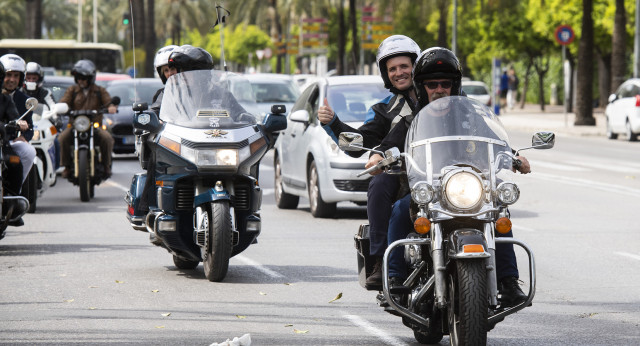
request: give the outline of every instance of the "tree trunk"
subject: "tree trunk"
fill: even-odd
[[[520,102],[520,108],[523,109],[525,105],[529,81],[529,76],[532,64],[532,58],[529,58],[529,64],[527,64],[526,70],[524,76],[524,80],[523,85],[522,94]]]
[[[581,30],[582,36],[579,43],[578,54],[577,85],[576,105],[575,120],[574,125],[586,125],[595,126],[595,120],[593,116],[593,98],[592,91],[593,73],[594,35],[593,20],[592,15],[593,5],[592,0],[583,0],[583,14]]]
[[[353,74],[359,74],[360,47],[360,38],[358,34],[358,26],[357,17],[356,0],[349,0],[349,15],[351,27],[352,36],[352,51],[353,65],[352,63],[353,70]]]
[[[544,61],[544,56],[540,56],[532,59],[534,63],[533,64],[534,67],[538,76],[539,82],[539,91],[538,89],[539,94],[538,98],[541,110],[544,111],[545,106],[544,91],[544,77],[548,71],[549,67],[549,59],[546,60],[546,64]],[[536,60],[540,60],[537,63]]]
[[[274,42],[277,48],[279,42],[283,42],[282,27],[281,28],[280,18],[278,14],[277,7],[277,0],[269,0],[269,10],[268,12],[270,16],[270,35],[273,42]],[[276,73],[282,73],[284,66],[283,62],[285,54],[281,54],[279,49],[276,56],[277,57],[276,66]]]
[[[598,61],[598,76],[599,98],[598,102],[600,107],[604,107],[608,102],[608,96],[610,95],[611,85],[612,80],[610,71],[613,63],[612,60],[612,56],[608,54],[604,55],[600,53],[596,54]]]
[[[448,16],[449,0],[439,0],[438,3],[439,13],[440,11],[439,27],[437,41],[438,47],[448,47],[449,45],[447,38],[447,20]]]
[[[571,75],[569,79],[569,86],[568,95],[566,95],[567,108],[566,109],[568,113],[572,113],[573,111],[573,100],[574,90],[575,86],[573,77],[576,66],[574,57],[571,53],[567,48],[567,54],[566,58],[569,62],[570,67]]]
[[[25,9],[26,9],[25,18],[25,32],[26,38],[35,39],[42,39],[42,0],[26,0],[26,4]]]
[[[144,44],[146,56],[144,70],[142,75],[146,77],[154,77],[154,62],[156,46],[156,34],[154,26],[155,20],[155,0],[147,0],[147,5],[146,9],[147,11],[145,25],[145,40]]]
[[[338,43],[337,50],[336,69],[337,75],[345,75],[344,60],[346,41],[346,30],[344,20],[344,0],[339,0],[338,3]]]
[[[133,13],[131,15],[133,20],[132,24],[135,36],[134,39],[136,47],[142,47],[146,41],[145,32],[145,24],[146,20],[145,17],[144,4],[144,0],[132,0],[132,9]]]
[[[626,61],[625,57],[626,39],[627,34],[625,29],[626,25],[626,12],[624,6],[624,0],[616,0],[616,10],[614,20],[614,27],[612,39],[611,70],[611,81],[610,88],[604,94],[605,102],[600,105],[605,106],[609,94],[614,93],[620,85],[624,82],[626,73],[625,74]]]

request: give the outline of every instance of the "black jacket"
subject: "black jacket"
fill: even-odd
[[[26,95],[19,90],[15,90],[13,93],[12,98],[19,115],[18,117],[22,116],[27,110],[25,103],[28,98]],[[32,138],[34,133],[33,129],[32,112],[30,112],[21,120],[25,120],[28,124],[28,130],[23,132],[22,131],[22,136],[29,142]]]
[[[11,96],[4,94],[0,94],[0,126],[2,127],[11,120],[15,120],[19,117],[18,112],[14,103]],[[15,138],[15,134],[11,133],[7,133],[9,139]]]

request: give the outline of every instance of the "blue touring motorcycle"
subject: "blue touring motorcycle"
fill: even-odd
[[[142,168],[150,171],[134,175],[130,189],[125,199],[128,205],[127,218],[134,229],[150,233],[150,239],[153,244],[165,248],[173,255],[174,264],[181,269],[193,269],[203,262],[205,275],[211,281],[222,281],[227,274],[230,257],[242,252],[251,244],[256,242],[261,229],[259,210],[263,194],[258,181],[260,160],[273,145],[278,131],[286,128],[285,106],[274,105],[270,114],[259,124],[255,115],[247,112],[238,102],[233,94],[239,92],[242,77],[232,73],[210,70],[198,70],[179,73],[169,78],[166,84],[159,117],[144,104],[135,104],[134,126],[138,136],[138,154]],[[143,195],[148,198],[148,209],[140,204]],[[155,179],[154,183],[144,191],[146,179]]]

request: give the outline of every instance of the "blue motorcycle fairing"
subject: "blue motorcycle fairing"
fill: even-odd
[[[194,201],[194,207],[197,207],[201,205],[206,203],[211,202],[222,200],[230,200],[231,198],[228,192],[225,190],[218,192],[212,187],[205,192],[195,196]]]

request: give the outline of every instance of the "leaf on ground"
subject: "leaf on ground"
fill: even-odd
[[[74,302],[75,299],[68,299],[70,300],[65,300],[65,302],[69,303]]]
[[[89,307],[89,310],[95,310],[98,308],[94,307]]]
[[[237,315],[235,316],[239,319],[246,319],[246,316],[242,315]]]
[[[167,317],[171,315],[171,313],[164,313],[166,314],[161,314],[162,316]]]
[[[292,324],[285,324],[284,327],[291,327],[294,325]]]
[[[635,179],[635,176],[625,176],[625,179]]]
[[[340,292],[335,298],[329,301],[329,303],[336,301],[342,298],[342,292]]]
[[[155,328],[160,329],[162,329],[166,327],[164,326],[155,326]]]
[[[267,295],[267,293],[260,291],[259,294],[262,295]]]
[[[150,292],[157,293],[160,291],[158,289],[154,289],[156,290],[153,290]]]
[[[118,284],[123,284],[124,282],[125,281],[116,280],[114,281]]]
[[[295,285],[292,283],[284,283],[284,285],[289,285],[287,286]]]
[[[294,331],[293,329],[294,333],[301,334],[305,334],[309,332],[309,330],[302,330],[294,329]]]

